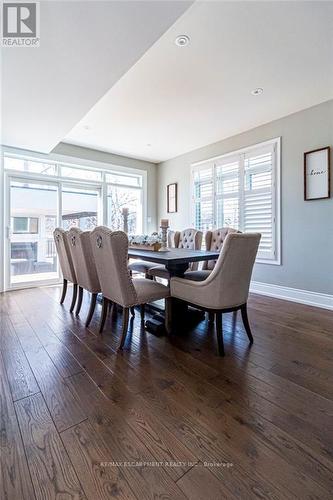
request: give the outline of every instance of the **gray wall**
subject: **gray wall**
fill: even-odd
[[[172,228],[185,228],[191,224],[190,207],[190,184],[191,180],[190,167],[192,163],[206,159],[280,136],[282,140],[282,185],[281,194],[282,216],[282,266],[256,264],[253,279],[260,282],[279,285],[311,291],[333,294],[333,199],[304,202],[303,197],[303,152],[325,146],[333,146],[333,100],[327,102],[264,125],[227,139],[207,146],[159,164],[157,174],[158,198],[158,219],[166,217],[170,219]],[[178,182],[178,214],[166,214],[166,185],[173,182]]]
[[[85,160],[101,162],[112,165],[115,165],[143,170],[147,172],[147,217],[152,219],[147,225],[148,227],[148,232],[152,232],[156,230],[157,221],[156,217],[157,213],[156,183],[157,169],[155,164],[150,162],[135,159],[96,150],[72,145],[65,143],[59,143],[52,152],[52,154],[64,155],[70,157],[79,158]]]

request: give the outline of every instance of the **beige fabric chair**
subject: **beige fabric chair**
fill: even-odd
[[[228,234],[240,232],[235,229],[228,227],[224,228],[220,228],[212,231],[207,231],[205,235],[205,242],[206,250],[213,251],[221,251],[224,241]],[[191,271],[186,272],[184,277],[191,280],[196,281],[202,281],[206,279],[214,268],[217,260],[212,260],[210,261],[204,261],[203,265],[201,270]]]
[[[233,233],[228,235],[216,264],[210,275],[205,281],[197,282],[181,278],[172,278],[170,284],[171,296],[185,301],[194,306],[212,313],[216,314],[216,327],[219,351],[220,355],[224,355],[222,324],[222,313],[234,311],[241,309],[243,323],[251,344],[253,339],[248,320],[247,311],[247,303],[251,276],[261,236],[259,233],[249,233],[243,234]]]
[[[72,312],[74,308],[76,302],[77,294],[77,279],[68,243],[67,232],[61,228],[56,228],[53,233],[56,248],[59,260],[61,270],[63,277],[63,288],[60,303],[62,305],[66,297],[67,289],[68,280],[73,283],[73,293],[72,300],[70,308],[70,312]]]
[[[129,308],[138,305],[142,305],[155,300],[166,298],[169,296],[169,288],[153,281],[139,278],[132,280],[128,266],[128,237],[124,232],[120,231],[113,232],[107,227],[101,226],[96,228],[91,232],[90,236],[94,257],[103,295],[103,304],[101,321],[100,326],[100,332],[104,331],[103,330],[110,301],[118,304],[123,307],[123,321],[122,334],[120,348],[122,348],[125,340],[128,326]]]
[[[80,312],[84,289],[91,293],[91,298],[89,311],[86,320],[86,327],[88,327],[94,314],[96,304],[97,296],[101,292],[101,288],[93,255],[90,238],[90,231],[83,232],[78,228],[71,228],[67,234],[68,243],[77,279],[79,290],[78,301],[76,311],[77,316]]]
[[[201,249],[203,233],[202,232],[192,228],[184,230],[180,232],[175,232],[174,239],[175,248],[183,248],[195,250],[199,250]],[[155,266],[149,270],[149,275],[153,276],[154,278],[158,277],[166,279],[169,279],[170,277],[169,273],[165,266],[161,265],[156,266],[156,263]],[[190,263],[189,269],[192,271],[198,269],[198,262]]]
[[[136,261],[129,264],[129,268],[131,272],[135,272],[144,274],[147,279],[154,279],[152,278],[154,277],[149,274],[150,269],[154,268],[158,265],[157,264],[153,262],[136,260]],[[175,247],[175,238],[179,233],[180,232],[169,231],[168,234],[168,247],[170,248]]]

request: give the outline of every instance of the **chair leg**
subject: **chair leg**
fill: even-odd
[[[103,296],[102,306],[102,310],[100,322],[99,333],[102,333],[104,328],[105,323],[108,311],[109,300],[104,297]]]
[[[78,300],[76,309],[75,314],[77,317],[79,314],[81,309],[83,296],[83,288],[79,286],[78,289]]]
[[[214,323],[214,313],[209,312],[208,315],[208,319],[209,323]]]
[[[219,312],[217,313],[216,314],[216,329],[218,345],[218,351],[220,356],[224,356],[225,352],[224,349],[223,332],[222,323],[222,314],[223,313]]]
[[[165,299],[165,328],[168,335],[170,335],[172,332],[172,299],[173,298],[169,297]]]
[[[90,306],[88,314],[86,320],[85,326],[87,327],[89,326],[93,316],[95,309],[97,298],[98,293],[93,293],[91,296]]]
[[[78,288],[77,284],[73,284],[73,293],[72,300],[70,308],[70,312],[72,313],[74,309],[77,297],[77,294]]]
[[[140,311],[141,321],[144,321],[145,317],[145,304],[141,304],[140,307]]]
[[[64,301],[66,296],[67,290],[67,279],[63,279],[63,286],[62,293],[60,301],[60,304],[63,304]]]
[[[132,316],[135,317],[135,307],[131,307],[130,310]]]
[[[122,335],[120,344],[119,349],[122,349],[125,342],[126,337],[127,333],[129,318],[129,308],[125,307],[123,309],[123,318],[122,331]]]
[[[251,344],[252,344],[254,340],[252,334],[248,318],[247,309],[247,305],[246,303],[241,306],[241,313],[244,326],[249,340]]]

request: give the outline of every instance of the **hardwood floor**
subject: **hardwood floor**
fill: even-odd
[[[195,331],[171,338],[159,338],[145,332],[141,325],[139,310],[130,322],[130,332],[123,352],[117,352],[121,331],[121,316],[108,318],[103,335],[98,335],[99,305],[88,329],[83,325],[90,305],[86,295],[79,318],[69,313],[70,299],[60,306],[61,287],[15,291],[0,295],[0,457],[1,461],[0,500],[88,499],[180,499],[203,500],[232,499],[330,499],[333,491],[333,312],[259,296],[252,295],[249,302],[249,315],[255,342],[250,349],[240,318],[234,323],[231,313],[223,316],[226,358],[217,357],[215,332],[207,320],[202,322]]]

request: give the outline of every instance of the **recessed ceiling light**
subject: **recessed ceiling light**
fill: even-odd
[[[190,42],[190,38],[186,35],[179,35],[175,40],[175,44],[180,47],[186,46]]]
[[[145,144],[148,146],[146,147],[151,147],[151,144],[149,143]]]
[[[259,88],[261,87],[257,88],[256,88],[251,91],[251,94],[255,96],[259,95],[263,93],[263,88]]]

